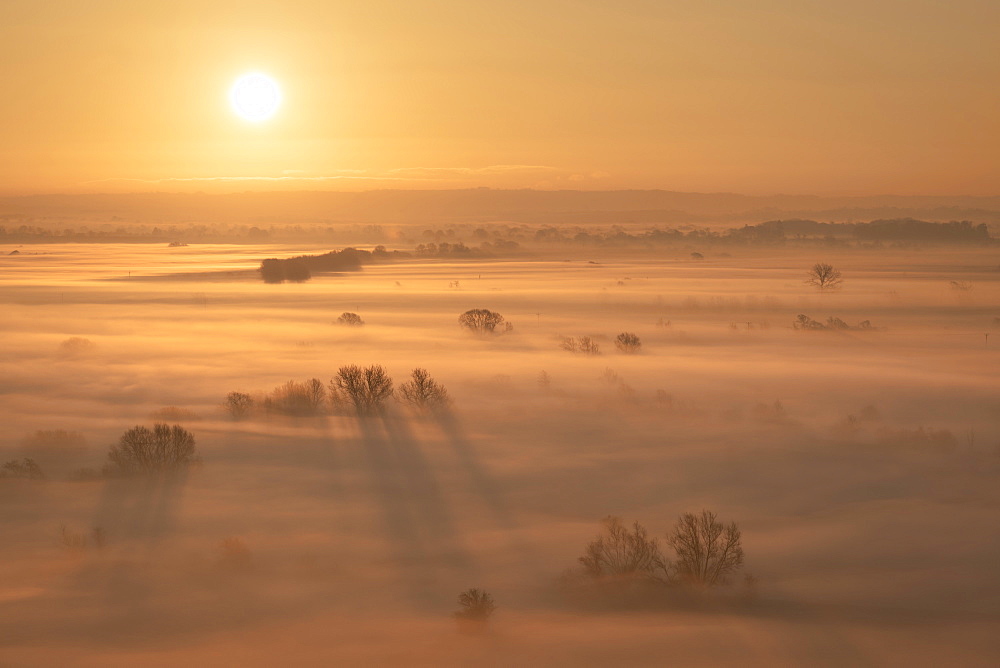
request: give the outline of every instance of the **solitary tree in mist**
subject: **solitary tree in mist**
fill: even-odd
[[[585,553],[579,560],[588,576],[597,578],[606,577],[647,579],[657,581],[666,581],[668,574],[668,565],[659,548],[657,540],[649,536],[647,530],[636,521],[630,529],[619,517],[609,516],[604,521],[604,529],[601,534],[587,545]]]
[[[365,324],[361,317],[357,314],[352,312],[344,312],[337,318],[337,323],[343,325],[357,327]]]
[[[459,320],[459,324],[473,332],[479,334],[495,334],[502,331],[505,332],[512,330],[511,322],[505,323],[504,317],[499,313],[485,309],[472,309],[460,315]]]
[[[811,269],[805,282],[823,290],[837,287],[843,283],[841,272],[829,264],[823,263],[816,263]]]
[[[235,391],[229,393],[226,398],[225,408],[234,419],[241,419],[247,417],[253,409],[254,405],[254,401],[250,394]]]
[[[76,357],[86,355],[95,351],[97,347],[93,342],[86,338],[74,336],[67,339],[62,342],[59,347],[59,354],[65,357]]]
[[[356,365],[342,366],[330,383],[331,396],[335,402],[343,400],[349,401],[354,407],[358,415],[364,416],[378,414],[382,412],[385,400],[393,394],[393,382],[382,365],[375,365],[363,368]]]
[[[615,340],[615,345],[618,350],[624,353],[629,354],[637,353],[641,347],[641,343],[640,339],[636,334],[629,332],[623,332],[618,335]]]
[[[195,440],[192,434],[178,425],[156,424],[152,430],[143,426],[137,426],[130,429],[121,436],[117,445],[111,446],[108,455],[109,463],[106,469],[108,473],[120,475],[146,474],[163,471],[170,471],[183,468],[195,461]]]
[[[399,386],[398,391],[402,401],[413,407],[423,411],[430,410],[436,410],[446,407],[450,402],[450,398],[444,386],[432,379],[427,370],[421,368],[417,368],[412,371],[411,380],[403,383]]]
[[[461,593],[458,597],[459,610],[454,613],[455,619],[477,622],[486,622],[493,614],[496,607],[492,596],[485,591],[477,588],[471,588]]]
[[[674,574],[681,582],[702,587],[708,587],[726,583],[726,576],[738,569],[743,563],[744,555],[741,543],[741,532],[735,522],[725,525],[718,521],[715,513],[703,509],[702,514],[685,513],[678,520],[672,532],[668,535],[667,542],[675,551]]]

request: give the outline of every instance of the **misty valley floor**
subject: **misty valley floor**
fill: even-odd
[[[40,244],[0,258],[0,419],[0,462],[31,455],[48,475],[43,481],[0,479],[0,666],[215,665],[996,665],[1000,658],[1000,392],[1000,259],[991,249],[848,250],[744,249],[694,262],[683,252],[541,256],[514,260],[397,261],[296,284],[265,285],[253,273],[261,258],[323,252],[327,247]],[[741,525],[747,570],[760,580],[754,601],[624,608],[612,600],[577,601],[558,586],[608,514],[639,521],[661,538],[681,513],[705,508]],[[289,380],[329,379],[342,364],[384,364],[398,384],[419,366],[447,386],[455,405],[445,419],[416,415],[396,403],[383,418],[255,416],[236,422],[222,408],[228,392],[264,393]],[[196,436],[201,465],[171,480],[73,479],[78,468],[100,468],[122,431],[172,415]],[[499,607],[488,633],[462,634],[451,617],[457,594],[471,586],[489,590]],[[483,340],[460,331],[457,316],[470,308],[493,308],[514,324],[514,332]],[[824,294],[802,282],[815,261],[830,261],[844,272],[844,287]],[[24,440],[39,430],[79,431],[87,445],[67,452]],[[797,315],[873,325],[871,329],[812,331],[792,328]],[[593,336],[603,354],[575,356],[559,347],[568,337]],[[625,330],[641,336],[640,354],[619,354],[612,339]],[[105,538],[102,546],[67,547],[65,535],[91,536],[97,527]],[[347,310],[362,315],[365,327],[338,327],[336,317]],[[225,539],[237,539],[250,553],[234,556]]]

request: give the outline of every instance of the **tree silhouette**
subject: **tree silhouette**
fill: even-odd
[[[676,553],[674,572],[680,581],[693,585],[707,587],[726,583],[726,576],[742,566],[744,555],[741,543],[741,532],[734,522],[726,526],[717,520],[715,513],[703,509],[702,514],[685,513],[678,520],[667,541]]]
[[[404,402],[420,410],[433,410],[443,408],[451,402],[447,391],[442,385],[431,378],[426,369],[417,368],[412,371],[411,380],[401,384],[398,389],[399,394]]]
[[[454,613],[455,617],[461,620],[465,620],[485,622],[494,612],[496,607],[493,599],[491,595],[485,591],[477,588],[471,588],[461,593],[457,599],[460,606],[460,610]]]
[[[629,332],[623,332],[618,335],[615,340],[615,345],[618,350],[624,353],[633,354],[637,352],[641,347],[641,343],[640,339],[636,334]]]
[[[385,400],[393,393],[393,382],[382,365],[375,365],[363,368],[356,365],[342,366],[330,383],[331,396],[334,402],[349,401],[354,407],[359,416],[375,415],[382,412]]]
[[[225,408],[234,419],[241,419],[249,415],[254,406],[254,401],[250,394],[235,391],[229,393],[226,398]]]
[[[137,426],[130,429],[121,436],[117,445],[111,446],[108,455],[109,463],[106,471],[111,474],[124,475],[146,474],[163,471],[169,471],[184,468],[195,460],[195,440],[192,434],[178,425],[155,424],[152,430],[143,426]]]
[[[357,314],[352,312],[344,312],[338,317],[337,322],[339,324],[349,326],[362,326],[365,324],[361,317]]]
[[[604,521],[604,531],[586,546],[585,554],[577,560],[583,565],[587,575],[597,578],[601,577],[634,578],[663,581],[668,578],[668,564],[661,552],[656,539],[649,537],[648,532],[638,522],[634,522],[631,531],[619,517],[609,516]]]
[[[322,381],[314,378],[304,382],[298,382],[290,380],[274,389],[265,399],[265,408],[269,411],[295,416],[310,416],[319,414],[324,406],[326,398],[326,391]]]
[[[594,540],[587,544],[585,554],[577,559],[583,566],[585,575],[593,579],[628,581],[643,581],[673,586],[686,585],[704,588],[727,584],[727,577],[743,565],[743,554],[740,531],[735,523],[724,525],[718,521],[715,514],[707,510],[698,515],[686,513],[681,516],[666,541],[676,554],[674,560],[670,560],[662,553],[657,539],[650,536],[645,528],[636,521],[629,528],[619,517],[609,516],[604,521],[604,529]]]
[[[599,343],[589,336],[582,336],[578,339],[575,337],[565,337],[560,344],[561,348],[573,353],[579,353],[587,355],[600,355],[600,348]]]
[[[505,323],[505,319],[501,314],[485,309],[472,309],[460,315],[459,320],[460,325],[478,334],[493,334],[498,333],[497,328],[503,326],[502,331],[509,331],[513,328],[510,323]]]
[[[843,282],[841,272],[829,264],[823,263],[816,263],[811,269],[805,282],[822,290],[838,287]]]

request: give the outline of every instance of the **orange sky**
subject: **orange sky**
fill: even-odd
[[[254,1],[3,0],[0,4],[0,76],[6,97],[0,108],[0,192],[97,192],[147,190],[347,189],[478,186],[595,189],[630,188],[766,193],[867,194],[1000,194],[1000,3],[995,0],[828,0],[617,0],[560,0]],[[233,79],[251,69],[270,73],[283,85],[284,106],[272,120],[254,126],[233,116],[226,96]]]

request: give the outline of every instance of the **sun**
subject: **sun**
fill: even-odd
[[[233,109],[237,115],[250,122],[261,122],[270,118],[277,112],[282,100],[282,94],[278,83],[272,78],[262,73],[254,72],[243,75],[236,80],[230,90],[229,97]]]

